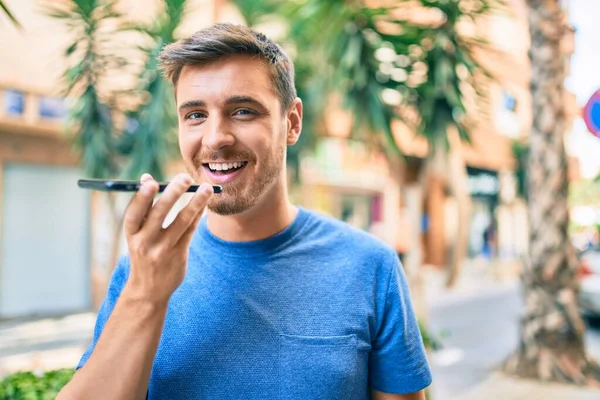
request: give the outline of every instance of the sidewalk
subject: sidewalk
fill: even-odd
[[[17,371],[30,370],[44,370],[75,367],[85,349],[91,340],[95,318],[95,313],[87,312],[60,317],[0,322],[0,377]]]
[[[434,266],[424,265],[422,269],[423,289],[425,294],[427,305],[431,305],[439,303],[452,303],[456,301],[462,301],[469,298],[474,297],[481,293],[501,292],[505,290],[510,290],[520,283],[519,268],[518,264],[498,261],[491,262],[486,260],[477,259],[479,260],[467,260],[464,264],[454,287],[448,289],[445,285],[446,281],[446,272],[440,268]]]
[[[502,298],[504,293],[514,292],[520,285],[520,279],[518,265],[486,262],[482,260],[471,260],[464,265],[456,285],[450,289],[445,287],[446,274],[433,266],[424,266],[424,288],[426,300],[428,306],[442,305],[446,307],[458,304],[477,303],[483,298],[495,297]],[[473,386],[457,395],[433,391],[433,400],[535,400],[539,399],[548,400],[600,400],[600,390],[569,385],[520,379],[506,375],[495,370]],[[434,374],[434,388],[436,378]]]
[[[507,376],[500,373],[494,373],[486,380],[468,392],[456,398],[456,400],[527,400],[531,399],[556,400],[596,400],[600,399],[600,390],[562,384],[523,380]]]

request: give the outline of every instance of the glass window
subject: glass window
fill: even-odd
[[[515,97],[510,93],[504,90],[502,94],[503,98],[503,103],[505,110],[512,111],[510,112],[515,112],[517,107],[517,101]]]
[[[39,106],[40,117],[47,119],[56,119],[60,120],[65,118],[67,114],[67,108],[64,99],[55,97],[41,96]]]
[[[21,91],[16,90],[12,89],[6,89],[4,92],[4,96],[5,110],[6,114],[10,116],[22,116],[24,112],[25,106],[25,94]]]

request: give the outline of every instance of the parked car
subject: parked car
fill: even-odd
[[[588,251],[583,253],[580,257],[578,272],[578,276],[580,283],[579,301],[581,312],[584,317],[595,318],[600,318],[600,252],[594,251]]]

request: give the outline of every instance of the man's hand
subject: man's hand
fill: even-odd
[[[148,173],[141,177],[142,186],[130,203],[125,214],[124,227],[130,254],[130,268],[129,277],[90,357],[83,368],[77,371],[72,379],[63,389],[57,398],[61,400],[80,399],[114,399],[118,400],[145,399],[152,367],[160,339],[170,297],[185,277],[190,242],[208,199],[214,191],[210,185],[202,185],[189,203],[167,228],[163,228],[165,218],[176,202],[192,183],[192,179],[187,174],[177,175],[153,207],[153,200],[158,191],[158,185]]]
[[[210,185],[205,184],[200,187],[190,202],[167,228],[162,227],[167,215],[177,201],[193,182],[192,178],[186,174],[180,174],[173,179],[157,202],[152,207],[153,199],[158,191],[158,185],[148,173],[141,177],[142,186],[130,203],[125,213],[124,228],[130,255],[130,275],[123,293],[134,298],[160,304],[166,304],[172,294],[182,282],[186,271],[190,241],[195,231],[206,204],[213,191]]]

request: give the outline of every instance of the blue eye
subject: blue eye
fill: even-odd
[[[250,115],[256,115],[256,112],[252,110],[248,109],[240,109],[235,112],[235,115],[239,115],[243,116]]]
[[[199,112],[192,112],[185,117],[186,121],[188,119],[196,120],[205,118],[207,117],[203,114]]]

